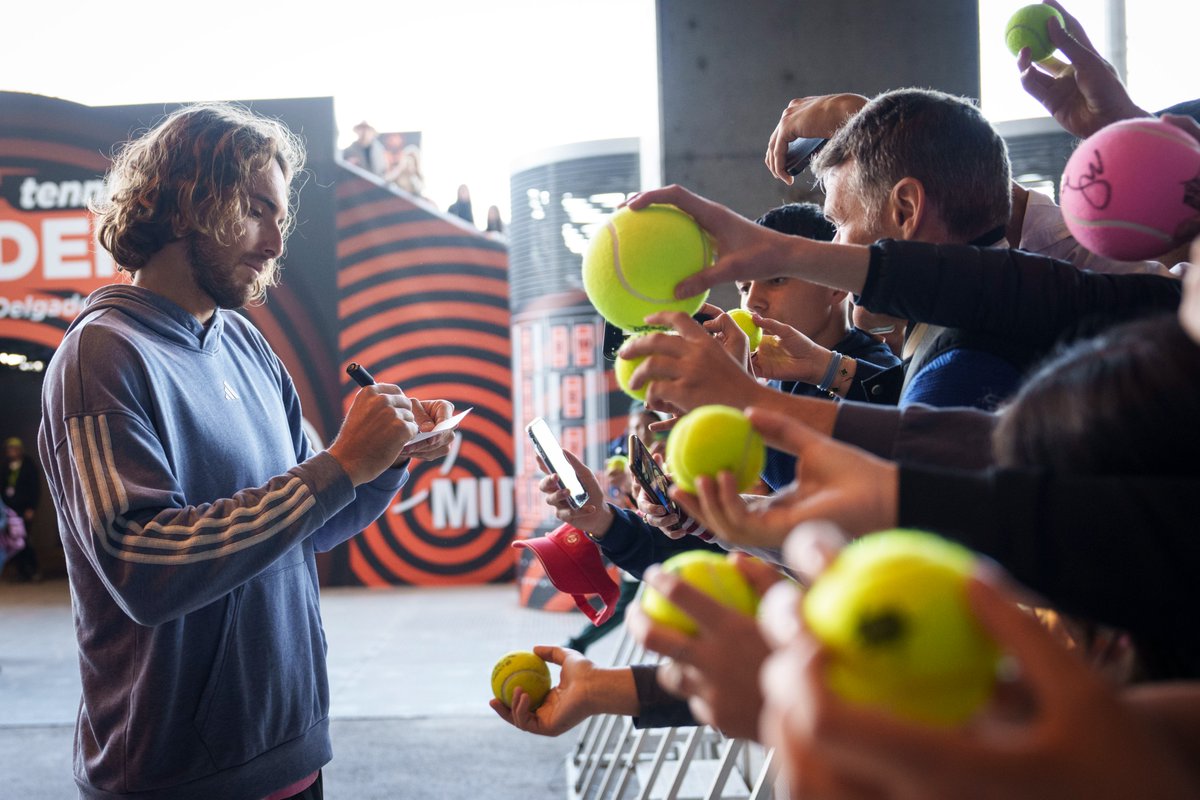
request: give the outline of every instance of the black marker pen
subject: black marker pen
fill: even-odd
[[[374,385],[376,382],[372,375],[362,366],[356,362],[351,362],[346,369],[347,374],[357,383],[363,387]]]

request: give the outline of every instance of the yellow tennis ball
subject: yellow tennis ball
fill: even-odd
[[[619,454],[608,457],[605,462],[605,471],[615,469],[628,470],[629,464],[629,458],[624,455]]]
[[[977,560],[969,549],[926,532],[898,529],[868,535],[848,545],[805,594],[801,611],[809,629],[832,653],[826,677],[830,689],[848,701],[877,708],[908,719],[938,725],[955,725],[967,719],[991,698],[1000,649],[978,622],[969,606],[965,588]]]
[[[645,401],[649,382],[636,390],[630,389],[629,382],[632,374],[647,356],[638,357],[631,359],[626,359],[618,355],[614,362],[614,372],[618,385],[624,393],[636,400]],[[628,338],[635,339],[636,335]]]
[[[1061,14],[1051,6],[1039,3],[1025,6],[1014,13],[1008,22],[1005,33],[1007,47],[1013,55],[1018,55],[1022,48],[1029,47],[1034,61],[1041,61],[1050,57],[1057,49],[1050,40],[1046,30],[1046,21],[1052,17],[1057,18],[1059,24],[1065,26],[1064,20]]]
[[[530,697],[532,709],[536,709],[544,700],[550,689],[550,673],[546,662],[531,651],[512,651],[501,657],[492,671],[491,683],[494,696],[506,706],[512,707],[514,688],[521,687]]]
[[[763,329],[754,323],[751,312],[741,308],[728,311],[729,315],[748,337],[749,341],[749,349],[753,351],[757,350],[761,342],[763,335]]]
[[[661,311],[675,310],[695,314],[707,297],[708,291],[682,300],[675,299],[675,286],[683,279],[711,265],[715,258],[710,238],[689,215],[671,205],[657,204],[636,212],[626,208],[617,210],[596,233],[583,258],[583,281],[586,294],[600,315],[616,327],[630,332],[650,329],[643,320],[647,315]]]
[[[665,456],[677,484],[687,492],[695,492],[695,479],[701,476],[715,476],[722,471],[732,472],[736,478],[739,491],[744,491],[755,484],[765,464],[765,448],[762,438],[742,412],[731,407],[720,405],[706,405],[694,409],[679,420],[669,434]]]
[[[725,556],[706,550],[685,551],[664,561],[660,567],[666,572],[676,574],[680,579],[725,605],[752,617],[757,611],[759,596],[737,567]],[[648,585],[642,593],[641,606],[647,616],[659,623],[691,635],[698,631],[695,620]]]

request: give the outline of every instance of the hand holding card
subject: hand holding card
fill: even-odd
[[[412,437],[401,451],[401,455],[405,455],[409,452],[413,445],[433,437],[444,432],[457,429],[462,420],[473,410],[473,407],[469,407],[447,419],[439,423],[433,428],[428,431],[420,432]]]
[[[400,452],[401,457],[408,457],[414,455],[414,451],[424,449],[413,446],[445,432],[455,430],[463,419],[472,411],[472,406],[468,408],[444,420],[428,431],[420,432],[413,436],[405,445]],[[358,384],[363,387],[374,385],[376,381],[368,370],[356,362],[352,362],[346,368],[346,373]],[[443,455],[440,451],[437,456]]]

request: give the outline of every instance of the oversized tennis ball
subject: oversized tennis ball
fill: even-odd
[[[676,574],[680,579],[725,605],[752,617],[757,611],[759,598],[757,593],[738,569],[726,556],[708,550],[695,550],[681,553],[665,560],[660,567],[666,572]],[[696,621],[648,585],[642,593],[641,606],[646,615],[657,622],[690,635],[698,631]]]
[[[1064,170],[1061,186],[1061,207],[1067,227],[1076,240],[1091,252],[1105,257],[1123,261],[1151,259],[1175,247],[1175,231],[1181,223],[1200,215],[1200,143],[1175,126],[1161,120],[1146,118],[1125,120],[1110,124],[1083,141],[1073,152]]]
[[[802,612],[808,628],[832,652],[826,679],[831,690],[850,702],[872,706],[911,720],[952,726],[967,719],[991,697],[1000,650],[974,617],[965,592],[977,557],[965,547],[924,532],[898,529],[867,535],[847,546],[804,596]]]
[[[583,260],[583,281],[586,294],[600,315],[613,325],[628,332],[650,329],[643,320],[647,315],[661,311],[676,310],[695,314],[707,297],[707,292],[681,300],[675,298],[675,286],[683,279],[711,265],[715,257],[710,238],[689,215],[671,205],[657,204],[638,211],[623,208],[612,214],[591,240]]]
[[[765,464],[765,448],[762,438],[742,412],[731,407],[720,405],[699,406],[680,419],[670,431],[665,457],[676,483],[687,492],[695,493],[695,478],[702,476],[715,476],[723,470],[735,474],[739,491],[744,491],[755,484]]]
[[[512,651],[501,657],[492,671],[491,683],[494,696],[506,706],[512,707],[514,688],[521,687],[530,697],[532,710],[540,706],[550,689],[550,673],[546,662],[531,651]]]
[[[1006,27],[1005,36],[1007,47],[1013,55],[1018,55],[1022,48],[1029,47],[1033,61],[1042,61],[1048,58],[1055,52],[1056,48],[1049,38],[1046,28],[1046,22],[1052,17],[1057,18],[1059,24],[1065,26],[1064,20],[1061,14],[1051,6],[1039,3],[1025,6],[1017,10],[1010,18]]]
[[[763,334],[761,327],[754,323],[751,312],[741,308],[737,308],[728,312],[729,315],[748,337],[750,351],[757,350],[761,342]]]

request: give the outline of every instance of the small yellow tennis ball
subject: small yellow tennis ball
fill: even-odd
[[[677,484],[687,492],[695,493],[695,479],[701,476],[716,476],[721,470],[734,473],[739,491],[744,491],[755,484],[765,464],[765,448],[762,438],[742,412],[731,407],[719,405],[706,405],[694,409],[679,420],[669,434],[665,456]]]
[[[618,454],[611,456],[605,461],[605,471],[614,469],[627,470],[629,465],[629,459],[627,456]]]
[[[632,374],[647,356],[638,357],[631,359],[626,359],[618,355],[614,362],[614,372],[618,385],[625,394],[636,400],[645,401],[649,383],[644,384],[640,389],[634,390],[630,388],[629,383]],[[636,338],[636,335],[628,338],[630,339]]]
[[[751,312],[741,308],[728,311],[729,316],[743,331],[747,336],[749,340],[749,347],[750,351],[754,351],[758,349],[763,336],[763,332],[761,327],[754,323]]]
[[[1013,55],[1018,55],[1022,48],[1029,47],[1034,61],[1042,61],[1050,57],[1057,49],[1050,40],[1046,30],[1046,21],[1052,17],[1057,18],[1059,24],[1065,26],[1064,20],[1061,14],[1051,6],[1039,3],[1025,6],[1014,13],[1008,22],[1005,33],[1007,47]]]
[[[714,259],[713,247],[708,236],[691,217],[674,206],[659,203],[636,212],[626,208],[617,210],[594,235],[583,258],[583,281],[586,294],[600,315],[617,328],[630,332],[650,329],[643,320],[647,315],[661,311],[676,310],[694,314],[707,298],[708,291],[682,300],[675,299],[675,286],[683,279],[711,265]]]
[[[966,720],[992,696],[999,648],[973,616],[965,589],[977,559],[969,549],[928,533],[898,529],[867,535],[847,546],[813,584],[802,601],[802,613],[809,630],[832,651],[826,679],[831,690],[850,702],[879,708],[908,719],[937,725],[954,725]]]
[[[725,605],[750,616],[756,613],[759,600],[757,593],[738,569],[727,557],[711,551],[695,550],[678,554],[664,561],[661,566],[665,572],[676,574],[682,580]],[[648,585],[641,596],[641,606],[646,615],[657,622],[690,635],[697,633],[697,624],[692,618]]]
[[[514,688],[520,687],[529,695],[531,702],[531,710],[540,706],[550,689],[550,673],[546,662],[531,651],[512,651],[501,657],[492,671],[491,683],[494,696],[506,706],[512,707]]]

